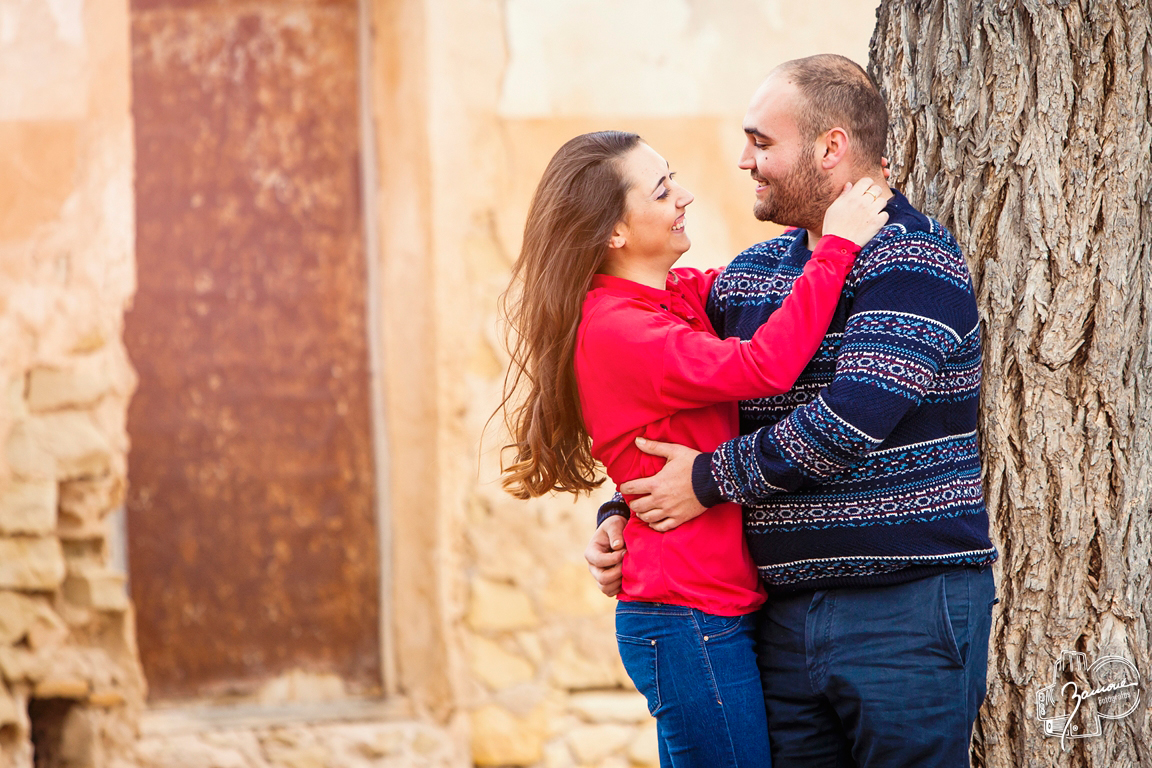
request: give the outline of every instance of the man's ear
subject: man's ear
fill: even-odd
[[[832,127],[818,141],[818,149],[820,167],[825,170],[831,170],[845,160],[849,152],[850,140],[846,131],[840,127]]]

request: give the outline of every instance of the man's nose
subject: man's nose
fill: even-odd
[[[755,168],[755,162],[750,149],[746,144],[739,157],[738,162],[738,168],[745,170],[750,170]]]

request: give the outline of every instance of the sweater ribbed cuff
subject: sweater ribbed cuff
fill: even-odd
[[[713,452],[705,452],[698,455],[694,461],[692,472],[692,483],[694,493],[701,504],[706,507],[711,507],[723,503],[725,500],[722,495],[718,484],[712,474],[711,467]]]
[[[597,513],[597,528],[606,520],[611,516],[618,515],[627,519],[630,515],[630,509],[624,501],[620,494],[616,494],[611,500],[600,506]]]

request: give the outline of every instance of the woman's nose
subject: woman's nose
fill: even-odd
[[[678,201],[678,207],[685,207],[695,200],[693,194],[685,188],[681,187],[680,192],[680,198]]]

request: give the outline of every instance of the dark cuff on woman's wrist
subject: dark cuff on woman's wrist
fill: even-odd
[[[721,494],[719,486],[712,475],[711,468],[713,453],[709,452],[699,454],[694,461],[692,472],[692,480],[693,490],[699,502],[706,507],[715,506],[725,501]]]
[[[618,515],[627,519],[630,515],[630,510],[626,503],[619,497],[616,497],[600,506],[597,513],[597,528],[606,520],[611,516]]]

